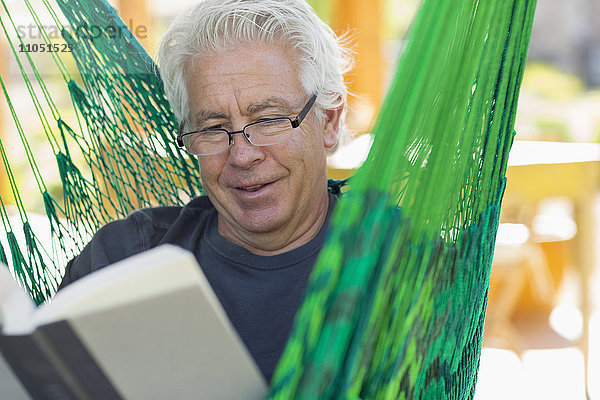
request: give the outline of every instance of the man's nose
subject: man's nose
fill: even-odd
[[[229,162],[233,165],[238,167],[247,169],[256,163],[261,162],[265,157],[264,147],[252,145],[243,132],[235,132],[237,133],[231,136],[232,143],[229,150]]]

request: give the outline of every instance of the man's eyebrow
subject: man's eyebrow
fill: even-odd
[[[205,110],[199,110],[195,115],[193,121],[192,119],[192,124],[199,125],[204,122],[211,119],[224,119],[228,117],[224,114],[220,112],[211,111]]]
[[[281,98],[277,97],[272,97],[263,101],[252,104],[247,107],[246,112],[249,114],[255,113],[267,109],[278,109],[286,113],[292,113],[293,109],[289,102]]]

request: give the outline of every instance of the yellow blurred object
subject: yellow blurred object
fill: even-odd
[[[510,155],[506,190],[503,202],[503,209],[534,210],[541,201],[553,197],[566,197],[574,204],[575,218],[578,232],[572,241],[540,241],[540,245],[544,251],[548,260],[549,271],[555,283],[558,284],[563,273],[565,265],[570,258],[579,272],[582,284],[582,306],[585,316],[589,306],[587,282],[593,267],[593,246],[594,240],[592,206],[593,198],[600,185],[600,145],[596,144],[539,142],[524,142],[516,141]],[[526,308],[536,302],[531,293],[523,296],[523,307]],[[528,220],[522,221],[527,225],[531,226],[533,215]]]
[[[332,25],[337,35],[350,31],[355,52],[355,62],[353,70],[346,77],[350,92],[356,95],[349,98],[348,126],[353,130],[362,133],[368,131],[382,100],[384,87],[384,63],[382,49],[383,22],[382,17],[382,0],[376,0],[366,1],[362,0],[333,0]]]
[[[594,264],[594,229],[593,202],[600,186],[600,144],[581,143],[532,142],[516,141],[510,153],[507,174],[507,185],[503,202],[503,209],[535,209],[538,204],[545,199],[553,197],[566,197],[574,204],[574,214],[577,232],[573,240],[573,263],[578,273],[581,290],[580,302],[583,319],[583,329],[580,342],[580,347],[584,356],[584,362],[586,373],[586,389],[588,385],[589,343],[589,325],[591,306],[589,283]],[[551,265],[560,262],[559,256],[564,249],[560,250],[560,243],[543,245],[550,260],[550,275],[559,274],[564,266],[556,268]]]
[[[585,85],[582,79],[575,75],[566,73],[554,66],[547,64],[537,63],[533,62],[528,64],[525,70],[523,80],[523,88],[528,90],[541,96],[552,100],[569,99],[574,98],[582,93],[585,89]]]
[[[548,282],[552,293],[550,297],[541,295],[530,285],[526,286],[519,297],[515,313],[521,315],[526,315],[536,313],[549,316],[555,304],[555,296],[559,289],[565,275],[566,270],[573,261],[573,256],[572,252],[573,240],[568,240],[564,241],[558,240],[537,243],[545,258],[546,268],[549,278]]]
[[[518,244],[510,244],[499,240],[496,245],[490,283],[485,329],[486,338],[493,338],[502,340],[504,345],[519,354],[524,350],[520,337],[512,322],[512,318],[521,305],[521,298],[524,292],[534,293],[536,297],[546,303],[552,296],[551,284],[544,255],[540,247],[528,238],[525,242]],[[527,229],[523,224],[523,229]]]
[[[152,15],[150,9],[151,4],[149,0],[118,0],[118,5],[117,7],[119,15],[126,25],[150,55],[154,53],[154,43],[152,40],[151,35]]]

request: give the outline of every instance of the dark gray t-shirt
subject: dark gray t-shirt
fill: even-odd
[[[102,227],[79,255],[68,263],[61,287],[96,270],[125,258],[165,243],[177,245],[194,253],[203,271],[223,306],[232,323],[267,380],[270,381],[276,365],[283,351],[312,268],[324,243],[329,217],[337,200],[336,196],[330,194],[327,220],[316,236],[303,246],[288,252],[273,256],[258,256],[222,237],[217,230],[217,212],[207,196],[196,198],[183,207],[165,207],[149,208],[134,212],[124,219],[112,222]]]

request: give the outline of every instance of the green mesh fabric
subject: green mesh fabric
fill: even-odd
[[[329,399],[472,398],[475,390],[492,257],[518,96],[535,4],[535,0],[425,0],[413,26],[395,76],[373,131],[375,140],[367,161],[351,180],[334,213],[327,241],[316,265],[287,346],[272,380],[270,398]],[[71,44],[79,75],[72,77],[59,57],[53,57],[69,91],[77,119],[75,123],[63,119],[38,74],[22,74],[57,161],[64,197],[59,201],[49,194],[34,157],[29,157],[53,232],[53,248],[45,250],[30,228],[3,145],[1,153],[25,234],[24,253],[16,239],[2,198],[1,215],[10,252],[0,247],[0,259],[7,263],[39,303],[53,294],[64,260],[77,253],[93,231],[106,222],[142,206],[179,203],[202,192],[196,162],[186,157],[174,144],[176,125],[152,62],[131,34],[116,38],[69,34],[90,32],[92,26],[114,26],[127,31],[112,8],[102,0],[56,1],[72,28],[62,30],[66,42]],[[11,112],[25,150],[28,142],[16,114]],[[1,23],[8,38],[12,24],[9,11]],[[35,71],[35,63],[26,58],[22,62]],[[10,106],[10,95],[1,81]]]
[[[136,209],[148,206],[180,204],[203,193],[196,160],[188,157],[172,140],[177,127],[152,60],[108,3],[94,0],[74,1],[58,0],[56,6],[44,1],[47,11],[51,13],[54,26],[61,27],[65,43],[71,45],[72,53],[49,53],[47,58],[54,62],[72,102],[72,116],[68,122],[59,111],[48,88],[30,54],[19,52],[19,44],[26,44],[17,34],[18,30],[6,2],[1,0],[7,18],[2,15],[2,26],[44,131],[55,157],[62,189],[58,200],[48,192],[34,155],[27,153],[31,167],[37,180],[51,227],[53,244],[45,250],[34,238],[24,243],[8,238],[13,270],[38,304],[48,299],[56,289],[67,260],[76,255],[99,227]],[[21,127],[20,117],[15,113],[3,77],[1,83],[24,148],[29,149],[29,140]],[[27,212],[21,201],[19,189],[11,178],[11,191],[25,227]],[[48,45],[52,42],[29,1],[23,0]],[[2,219],[7,233],[13,232],[3,202]],[[64,63],[74,60],[79,73],[72,75]],[[6,172],[12,176],[10,163],[0,142]],[[121,34],[105,35],[108,26]],[[61,23],[66,18],[70,25],[67,30]],[[60,18],[55,12],[59,9],[65,16]],[[46,257],[38,256],[40,252],[47,253]]]
[[[328,240],[317,263],[291,335],[272,382],[271,398],[327,399],[472,398],[477,375],[491,264],[509,149],[512,144],[515,108],[526,55],[535,2],[526,0],[481,2],[468,0],[451,1],[425,0],[415,21],[392,85],[373,131],[375,140],[367,161],[351,181],[349,190],[336,207]]]

